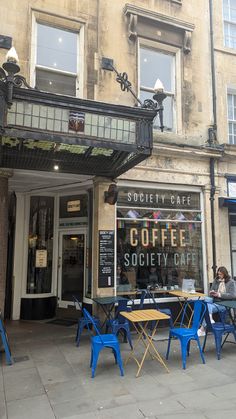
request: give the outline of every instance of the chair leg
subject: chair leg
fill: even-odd
[[[80,339],[82,332],[83,328],[81,323],[79,323],[77,332],[76,341],[76,346],[79,347]]]
[[[121,376],[124,376],[123,364],[122,361],[119,348],[115,348],[117,349],[113,348],[115,349],[117,360],[119,367]]]
[[[112,349],[113,354],[115,359],[115,363],[117,364],[117,355],[115,349]]]
[[[92,378],[94,378],[97,364],[98,359],[100,351],[100,350],[95,347],[93,349],[92,364]]]
[[[190,339],[187,345],[187,356],[189,356],[190,350],[190,346],[191,342]]]
[[[183,369],[186,369],[186,364],[187,352],[187,348],[188,342],[185,340],[181,340],[181,349],[182,361]]]
[[[219,335],[214,334],[215,342],[216,347],[217,359],[220,360],[221,352],[221,351],[222,335],[219,336]]]
[[[78,320],[77,326],[77,330],[76,335],[75,342],[77,342],[79,330],[80,321]]]
[[[93,348],[91,348],[91,352],[90,363],[90,369],[92,367],[93,355]]]
[[[202,348],[202,352],[206,351],[205,350],[205,347],[208,333],[207,330],[204,338],[204,340]]]
[[[202,350],[200,342],[198,335],[196,340],[197,340],[198,347],[200,352],[200,354],[203,364],[205,364],[205,360]]]
[[[133,347],[132,343],[130,330],[128,330],[127,333],[127,338],[130,346],[133,351]]]
[[[168,360],[169,356],[170,348],[171,340],[171,336],[169,333],[169,338],[168,343],[166,355],[166,360]]]

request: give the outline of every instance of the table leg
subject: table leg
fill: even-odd
[[[169,371],[169,370],[161,356],[154,345],[152,339],[156,332],[158,324],[159,321],[156,321],[156,323],[151,334],[151,336],[149,336],[146,329],[146,325],[145,324],[145,329],[141,324],[140,326],[142,333],[146,336],[147,342],[143,341],[145,342],[146,349],[144,353],[143,357],[141,361],[139,369],[136,376],[138,376],[140,371],[141,371],[142,366],[145,359],[148,351],[150,351],[150,345],[154,352],[154,357],[164,366],[168,373]]]
[[[146,345],[146,344],[145,340],[143,336],[143,333],[136,323],[132,323],[138,335],[138,338],[136,342],[134,343],[133,348],[130,353],[128,357],[125,361],[125,366],[131,357],[132,358],[136,361],[136,362],[139,367],[140,363],[136,357],[135,354],[135,349],[138,345],[140,341],[142,341],[145,347]],[[153,360],[153,357],[150,351],[149,352],[149,353]],[[145,328],[147,326],[148,322],[146,322],[145,324]]]
[[[190,309],[191,314],[189,318],[188,314],[185,311],[185,313],[188,323],[187,329],[188,327],[189,329],[192,320],[193,312],[193,311],[190,304],[188,303],[188,299],[183,297],[184,299],[183,303],[179,297],[177,297],[180,304],[181,308],[176,319],[175,318],[174,325],[175,325],[183,312],[185,306],[187,303],[187,305]],[[183,327],[185,327],[184,325],[183,323]],[[184,319],[183,320],[184,322]]]
[[[177,296],[178,300],[178,301],[180,305],[180,310],[174,322],[174,325],[177,324],[178,320],[180,317],[183,311],[185,302],[182,302]]]
[[[109,305],[109,307],[104,306],[106,305],[100,304],[100,306],[102,309],[105,315],[105,319],[101,326],[101,328],[103,328],[107,321],[107,320],[111,320],[112,318],[112,317],[111,313],[114,307],[114,304]]]

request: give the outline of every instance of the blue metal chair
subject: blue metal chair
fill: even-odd
[[[88,323],[88,327],[92,323],[95,330],[97,334],[96,336],[91,336],[91,355],[90,366],[92,369],[92,378],[94,378],[95,372],[100,351],[105,348],[111,348],[114,355],[115,361],[119,365],[121,377],[124,375],[122,360],[120,352],[119,342],[117,338],[114,334],[101,334],[96,325],[92,317],[86,309],[83,309],[84,317]]]
[[[216,323],[211,323],[208,310],[207,303],[205,303],[206,305],[205,319],[206,323],[206,333],[203,344],[202,349],[204,353],[207,337],[210,331],[214,336],[216,349],[217,359],[220,360],[221,352],[221,350],[229,334],[232,333],[234,336],[235,342],[236,340],[236,333],[235,326],[232,324],[226,323],[226,321],[227,311],[223,312],[219,310],[218,311],[219,321],[215,322]],[[224,335],[225,337],[223,342],[222,344],[222,339]]]
[[[78,347],[80,342],[80,338],[83,330],[85,328],[90,329],[93,324],[92,322],[88,322],[83,316],[78,319],[78,322],[76,336],[75,340],[76,342],[76,346]],[[78,305],[78,306],[81,311],[81,313],[83,313],[82,309],[82,305],[81,303],[75,295],[72,296],[75,306]],[[91,316],[99,331],[101,330],[101,326],[99,318],[95,317],[96,316]]]
[[[182,361],[183,369],[187,368],[186,367],[186,358],[188,354],[189,356],[190,344],[191,340],[195,340],[197,342],[200,353],[201,358],[203,363],[205,364],[205,360],[204,357],[197,332],[199,328],[203,318],[206,310],[206,304],[202,301],[198,300],[194,302],[194,311],[193,315],[192,324],[190,328],[186,328],[182,327],[185,316],[185,312],[187,308],[186,304],[183,312],[181,321],[180,328],[171,328],[169,334],[168,346],[167,348],[166,359],[168,359],[169,355],[171,340],[173,338],[178,338],[181,344]]]
[[[124,342],[128,341],[130,345],[131,349],[133,349],[132,341],[131,336],[129,321],[122,316],[120,314],[121,311],[127,311],[128,309],[128,304],[129,300],[127,298],[126,300],[122,300],[118,301],[118,305],[116,309],[115,318],[113,319],[109,319],[106,323],[106,334],[110,328],[112,332],[112,333],[116,335],[117,336],[121,330],[124,332]]]

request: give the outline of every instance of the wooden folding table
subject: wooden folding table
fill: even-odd
[[[135,310],[128,312],[121,312],[120,314],[131,322],[138,334],[138,338],[134,345],[134,346],[125,362],[126,365],[130,358],[134,359],[138,366],[138,370],[136,376],[138,377],[143,366],[146,357],[148,352],[152,358],[160,362],[165,368],[169,373],[169,370],[161,356],[155,347],[152,339],[156,332],[159,320],[168,320],[169,316],[157,310],[153,309],[147,309],[145,310]],[[138,346],[141,342],[145,348],[141,361],[139,361],[135,352]],[[155,326],[149,334],[147,329],[149,321],[155,322]]]
[[[180,318],[181,320],[181,315],[184,309],[185,304],[187,304],[190,310],[190,317],[188,317],[188,323],[187,327],[189,328],[191,324],[193,314],[193,310],[191,306],[188,301],[189,300],[196,299],[200,299],[205,297],[206,295],[202,293],[196,292],[194,292],[190,293],[179,290],[168,290],[168,294],[172,295],[177,297],[180,305],[180,310],[174,322],[174,326],[178,321]]]

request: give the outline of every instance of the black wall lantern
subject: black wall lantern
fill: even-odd
[[[19,73],[20,69],[20,67],[18,63],[18,56],[14,47],[11,47],[11,48],[6,55],[6,60],[7,61],[2,64],[2,68],[0,68],[0,81],[2,81],[6,87],[6,91],[5,98],[8,108],[12,107],[13,93],[13,87],[20,87],[24,84],[27,88],[31,88],[30,87],[27,83],[25,78],[17,73]]]
[[[111,205],[115,205],[116,201],[117,203],[118,195],[118,189],[116,184],[114,183],[113,183],[109,185],[108,189],[109,190],[104,192],[104,202],[109,204]]]

